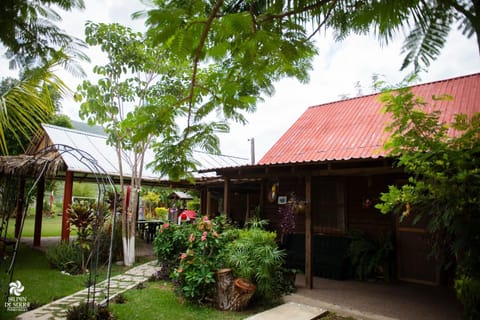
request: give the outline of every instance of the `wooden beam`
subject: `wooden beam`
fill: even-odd
[[[64,197],[63,201],[62,228],[61,237],[62,241],[69,242],[70,232],[70,227],[68,209],[72,202],[73,188],[73,172],[67,170],[65,178]]]
[[[305,176],[305,198],[306,202],[305,211],[305,287],[308,289],[313,289],[313,253],[312,246],[313,240],[312,233],[313,235],[312,221],[311,202],[312,198],[311,193],[311,176]]]
[[[38,247],[40,246],[41,238],[42,217],[43,215],[43,203],[45,188],[45,177],[46,176],[42,175],[39,180],[37,184],[36,210],[35,214],[34,233],[33,246]]]

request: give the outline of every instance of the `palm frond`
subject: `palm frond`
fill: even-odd
[[[0,151],[4,154],[8,154],[8,147],[6,144],[5,133],[12,134],[21,144],[20,136],[28,137],[37,130],[42,122],[46,122],[53,113],[54,110],[50,92],[51,88],[62,95],[66,94],[69,90],[65,84],[53,71],[62,61],[59,56],[57,59],[53,59],[43,66],[29,71],[22,80],[4,93],[0,98]]]
[[[417,19],[414,27],[406,38],[402,48],[402,53],[407,53],[403,62],[401,69],[402,70],[413,64],[416,73],[424,67],[428,67],[432,61],[436,59],[440,54],[441,50],[445,44],[449,33],[451,29],[452,20],[452,15],[447,12],[438,12],[438,10],[434,10],[429,14],[424,14],[421,19]]]

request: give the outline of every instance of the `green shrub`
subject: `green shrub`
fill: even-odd
[[[163,221],[167,221],[168,219],[168,209],[164,207],[156,207],[155,209],[155,213],[156,217],[157,217]]]
[[[180,256],[182,252],[185,252],[188,246],[188,239],[193,229],[193,225],[187,224],[178,225],[176,224],[167,223],[163,224],[153,243],[154,252],[158,261],[162,266],[162,271],[167,277],[173,269],[180,263]]]
[[[462,304],[464,308],[464,319],[480,319],[480,279],[471,277],[466,275],[463,275],[456,279],[454,285],[457,297]]]
[[[243,230],[233,227],[224,215],[211,220],[206,217],[199,218],[192,224],[174,225],[164,224],[154,242],[154,249],[159,262],[165,267],[169,268],[169,273],[177,287],[177,293],[190,302],[203,303],[214,300],[216,292],[215,272],[223,268],[231,268],[235,276],[244,278],[256,284],[257,291],[254,297],[259,302],[267,304],[274,302],[285,293],[290,293],[294,287],[294,273],[290,270],[284,268],[284,252],[278,248],[275,232],[269,232],[262,229],[263,223],[259,222],[252,225],[249,229]]]
[[[66,319],[69,320],[114,320],[115,318],[110,312],[107,307],[97,306],[95,307],[90,304],[84,303],[80,303],[80,304],[72,307],[68,309]]]
[[[99,234],[98,241],[100,241],[99,248],[100,259],[103,261],[107,261],[109,256],[110,245],[111,233],[111,223],[106,223],[101,229]],[[112,261],[122,260],[123,252],[122,242],[121,225],[120,221],[115,224],[115,228],[113,238],[112,257]]]
[[[291,276],[287,276],[291,271],[283,268],[285,255],[284,251],[279,249],[276,240],[276,233],[267,231],[261,228],[263,224],[257,222],[247,229],[240,230],[237,239],[227,244],[225,248],[224,257],[226,266],[232,268],[233,272],[235,276],[247,279],[256,285],[257,289],[254,298],[259,302],[266,304],[270,304],[274,302],[284,294],[292,289]]]
[[[82,272],[82,252],[78,244],[74,243],[61,242],[58,245],[48,248],[46,252],[46,257],[51,267],[67,272],[71,274],[77,274]]]
[[[351,240],[349,248],[349,255],[354,272],[355,278],[359,280],[366,280],[375,276],[380,273],[384,277],[386,281],[390,281],[391,265],[393,257],[394,248],[392,239],[390,234],[384,237],[374,238],[368,236],[361,232],[352,232],[350,235]]]
[[[202,303],[213,300],[215,293],[215,272],[223,267],[223,261],[221,252],[228,240],[228,232],[218,233],[216,220],[209,220],[206,216],[199,219],[193,224],[188,237],[186,250],[179,255],[180,262],[177,268],[173,271],[172,277],[176,282],[178,286],[178,292],[186,299],[193,302]],[[223,224],[221,228],[227,228]]]

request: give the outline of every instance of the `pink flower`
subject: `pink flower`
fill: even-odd
[[[184,260],[187,256],[187,254],[186,253],[182,253],[181,256],[181,260]]]
[[[181,267],[177,269],[178,274],[179,273],[182,273],[183,271],[183,267],[182,269]]]
[[[208,233],[205,231],[204,231],[201,238],[201,241],[205,241],[207,237]]]
[[[195,239],[195,237],[193,233],[192,233],[189,238],[189,242],[193,242]]]
[[[163,227],[165,229],[169,227],[170,225],[168,222],[164,224]]]
[[[218,234],[215,230],[213,233],[213,236],[216,238],[218,238],[219,235]]]

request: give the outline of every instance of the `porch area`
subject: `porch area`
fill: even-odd
[[[376,282],[364,282],[352,280],[339,281],[324,278],[314,277],[313,289],[306,289],[304,275],[297,275],[296,282],[297,292],[284,298],[285,302],[295,302],[327,310],[343,316],[350,316],[357,320],[365,319],[374,320],[406,319],[411,320],[446,320],[461,319],[461,306],[456,300],[453,290],[442,286],[431,286],[401,282],[394,282],[388,283],[380,281]]]

